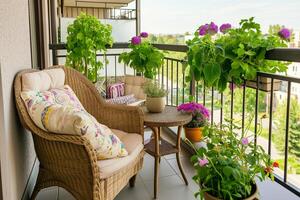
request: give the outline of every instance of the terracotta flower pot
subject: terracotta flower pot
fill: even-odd
[[[158,113],[163,111],[166,105],[166,97],[160,97],[154,98],[150,97],[146,97],[146,107],[149,112]]]
[[[199,142],[202,140],[203,134],[202,136],[203,127],[193,128],[184,127],[185,133],[185,137],[192,142]]]
[[[258,200],[259,198],[259,194],[258,189],[256,184],[254,184],[253,187],[253,193],[248,197],[241,200]],[[204,199],[207,200],[223,200],[218,198],[217,198],[206,192],[204,194]]]

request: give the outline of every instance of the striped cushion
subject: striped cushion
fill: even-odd
[[[136,102],[137,100],[134,96],[133,94],[129,95],[113,98],[109,99],[107,99],[106,102],[114,104],[130,104]]]
[[[114,83],[116,84],[112,84],[108,86],[107,91],[107,97],[110,98],[114,98],[122,96],[124,96],[125,92],[125,88],[124,83]]]

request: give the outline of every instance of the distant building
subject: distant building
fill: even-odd
[[[66,42],[67,33],[67,29],[68,25],[72,23],[78,15],[82,12],[92,15],[99,19],[102,23],[106,24],[110,24],[112,27],[112,35],[115,42],[128,42],[131,37],[136,34],[136,9],[130,8],[129,4],[133,2],[133,0],[104,1],[86,1],[70,0],[66,0],[59,6],[60,12],[60,19],[59,23],[60,31],[60,36],[61,42]]]
[[[300,30],[293,30],[294,39],[293,40],[289,45],[289,47],[294,48],[299,48],[300,46]]]

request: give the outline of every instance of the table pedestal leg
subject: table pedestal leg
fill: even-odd
[[[152,130],[154,135],[155,143],[155,154],[154,159],[155,157],[154,175],[154,196],[155,200],[157,198],[158,190],[159,171],[160,157],[160,153],[159,149],[160,143],[160,127],[150,127]]]
[[[185,176],[183,168],[181,163],[180,156],[181,147],[180,146],[181,136],[182,126],[180,126],[178,127],[177,136],[177,143],[178,153],[176,153],[176,158],[179,169],[186,185],[188,185],[188,182],[186,176]]]

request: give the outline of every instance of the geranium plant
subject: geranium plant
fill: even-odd
[[[208,122],[210,116],[210,112],[209,111],[206,107],[201,104],[193,102],[188,102],[190,103],[184,103],[178,106],[177,110],[186,113],[191,113],[192,115],[192,119],[189,123],[185,125],[185,127],[192,128],[204,127]]]
[[[187,44],[189,48],[187,54],[189,73],[188,82],[192,77],[197,81],[203,80],[207,86],[216,88],[221,92],[225,90],[228,82],[232,82],[238,85],[243,84],[245,80],[254,80],[258,71],[274,73],[277,72],[285,72],[287,69],[287,63],[275,61],[265,60],[266,52],[277,47],[286,47],[287,45],[286,41],[290,39],[291,34],[289,30],[285,28],[274,34],[263,34],[258,23],[254,22],[254,18],[253,18],[241,20],[238,28],[234,28],[228,23],[221,25],[219,29],[217,25],[213,22],[200,26],[197,30],[193,39],[188,41]]]
[[[109,25],[105,25],[100,22],[96,17],[81,13],[72,24],[69,25],[67,31],[68,31],[67,42],[67,52],[66,65],[74,68],[88,77],[91,81],[95,82],[97,79],[99,70],[103,67],[103,63],[97,59],[97,53],[102,52],[106,52],[108,46],[110,46],[113,44],[112,33],[112,27]]]
[[[143,32],[138,36],[136,36],[132,37],[130,46],[128,47],[132,49],[131,50],[130,52],[123,52],[119,57],[119,62],[123,62],[140,73],[143,73],[146,78],[153,79],[156,75],[158,70],[161,66],[163,63],[164,54],[161,52],[147,41],[146,38],[148,37],[148,33],[144,32]]]
[[[255,177],[262,181],[269,177],[273,179],[273,173],[274,167],[278,167],[278,162],[272,162],[269,155],[265,153],[264,149],[260,146],[253,143],[254,138],[248,135],[247,132],[239,133],[239,127],[234,125],[233,129],[228,126],[224,125],[221,128],[214,125],[204,129],[203,134],[207,147],[202,147],[197,150],[194,146],[196,154],[191,158],[197,173],[193,178],[200,185],[200,190],[194,195],[202,199],[207,193],[212,196],[225,200],[240,199],[244,199],[252,195],[256,190]]]

